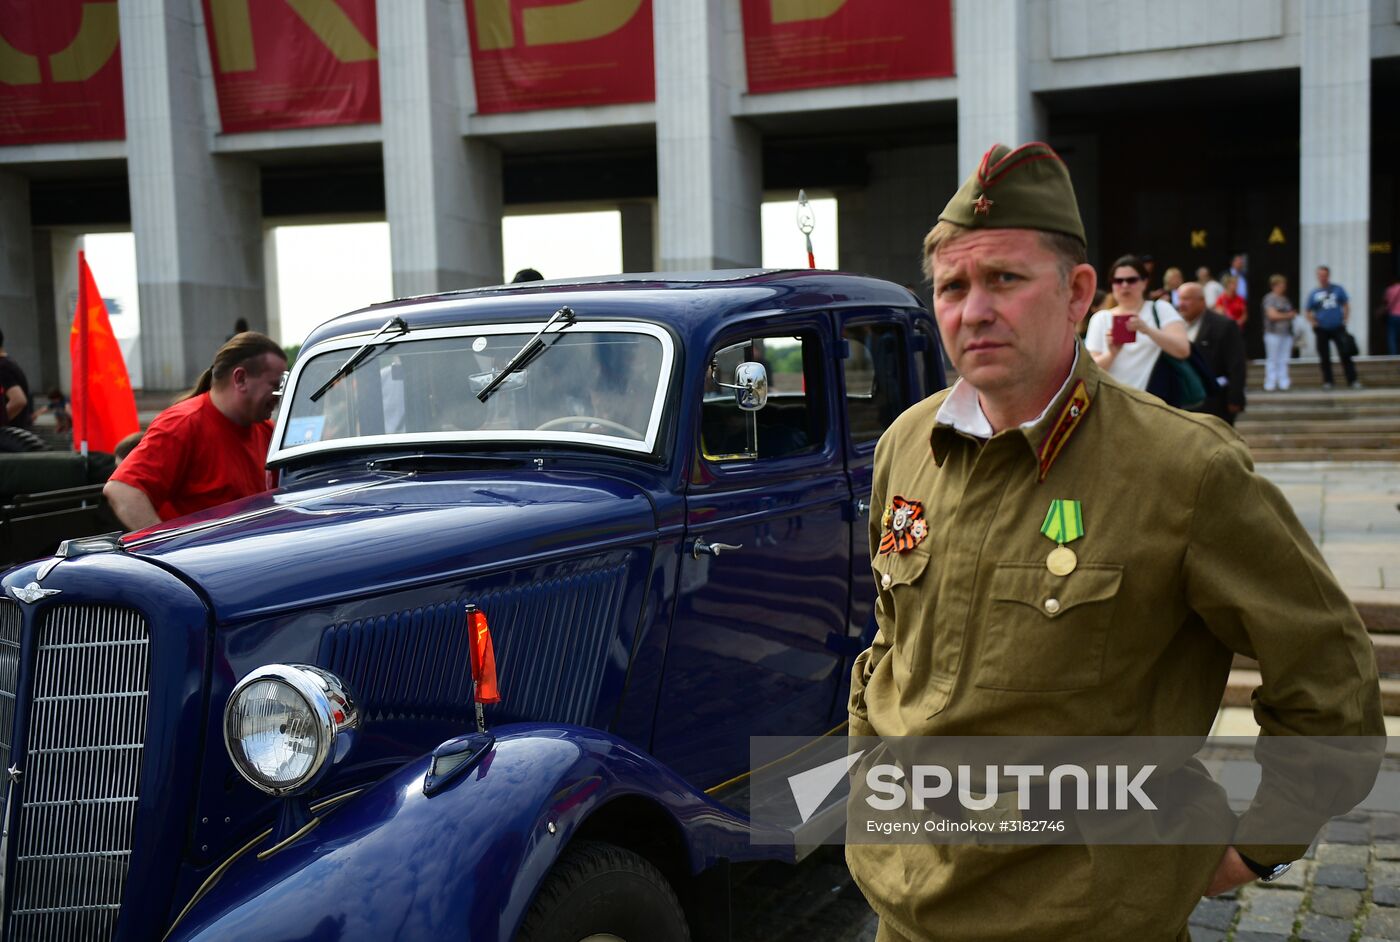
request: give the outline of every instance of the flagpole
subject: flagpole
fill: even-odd
[[[82,426],[80,453],[86,458],[88,454],[89,414],[90,387],[88,372],[88,311],[89,301],[86,290],[87,283],[85,253],[81,248],[78,253],[78,268],[79,286],[78,291],[79,351],[78,377],[75,383],[75,388],[80,381],[82,389],[80,415]]]
[[[809,269],[816,269],[811,233],[815,225],[815,215],[810,206],[804,189],[799,189],[797,219],[798,227],[805,237],[805,244]]]

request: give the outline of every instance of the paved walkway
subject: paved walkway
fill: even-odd
[[[1320,549],[1344,588],[1353,594],[1400,604],[1400,494],[1400,463],[1296,463],[1260,464],[1257,469],[1279,486]]]

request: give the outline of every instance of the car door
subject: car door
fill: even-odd
[[[741,412],[732,393],[709,381],[697,426],[694,467],[687,493],[686,523],[676,607],[657,716],[653,753],[699,785],[710,786],[743,771],[748,765],[749,735],[808,735],[826,730],[839,679],[839,639],[846,624],[850,562],[849,491],[834,407],[833,344],[827,317],[814,316],[722,337],[708,353],[718,382],[732,382],[737,363],[754,359],[768,367],[769,404],[757,412]]]

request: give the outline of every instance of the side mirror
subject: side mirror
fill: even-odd
[[[734,384],[720,384],[727,388],[734,389],[736,407],[744,411],[753,412],[761,410],[766,404],[768,396],[768,379],[765,366],[757,362],[742,362],[736,367]]]

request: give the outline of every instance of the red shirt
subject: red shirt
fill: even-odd
[[[119,465],[111,478],[144,491],[163,521],[266,490],[265,463],[273,430],[270,422],[258,422],[251,426],[241,426],[224,416],[206,393],[181,402],[163,411],[150,425],[136,449]]]
[[[1245,299],[1237,294],[1235,295],[1222,294],[1217,301],[1217,306],[1220,311],[1233,319],[1236,323],[1242,327],[1247,311]]]

